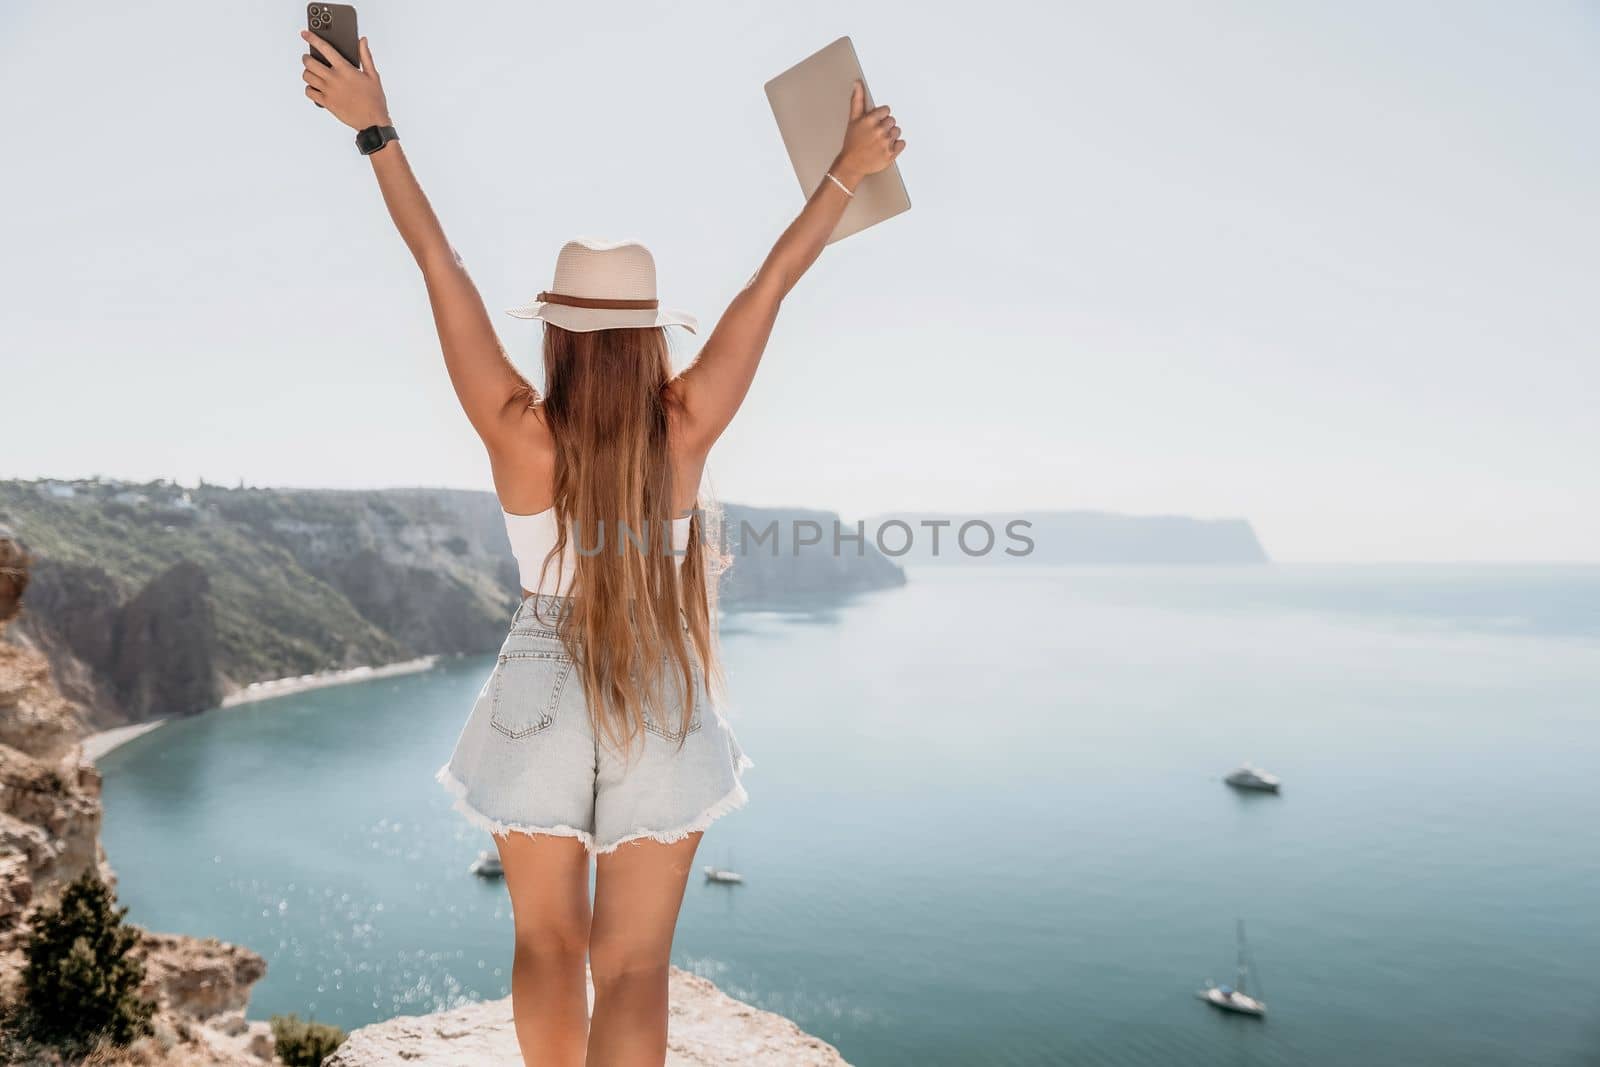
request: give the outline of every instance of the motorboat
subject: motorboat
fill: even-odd
[[[1224,781],[1233,788],[1246,791],[1279,793],[1281,785],[1281,778],[1246,763],[1225,776]]]

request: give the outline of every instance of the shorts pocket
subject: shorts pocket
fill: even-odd
[[[542,649],[508,648],[500,653],[494,673],[492,692],[490,722],[495,729],[511,739],[522,739],[539,733],[553,725],[562,694],[573,665],[572,660],[564,652]]]
[[[675,743],[702,728],[704,681],[701,670],[697,664],[693,669],[693,706],[690,713],[687,730],[683,730],[677,707],[675,707],[663,718],[647,707],[644,712],[644,728],[654,735]],[[681,695],[677,685],[678,678],[670,673],[663,686],[664,696],[672,699]]]

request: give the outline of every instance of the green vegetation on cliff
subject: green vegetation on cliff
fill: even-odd
[[[348,1037],[343,1030],[329,1024],[299,1019],[295,1013],[285,1015],[273,1015],[270,1021],[274,1040],[274,1048],[279,1061],[287,1067],[319,1067]]]
[[[19,1020],[23,1034],[43,1043],[77,1048],[103,1040],[115,1045],[126,1045],[147,1032],[155,1004],[138,996],[145,969],[134,953],[143,936],[139,930],[123,923],[127,908],[117,909],[112,891],[91,872],[67,886],[57,907],[38,908],[32,919],[22,980],[23,1002]]]
[[[186,561],[198,565],[207,577],[223,673],[238,682],[398,658],[404,653],[394,640],[366,618],[335,588],[309,571],[279,540],[262,538],[257,527],[229,520],[219,509],[200,503],[217,490],[201,489],[188,508],[123,503],[131,490],[79,488],[71,499],[48,496],[31,483],[0,482],[0,512],[35,558],[34,584],[27,607],[68,632],[100,613],[93,609],[125,602],[169,568]],[[71,603],[99,598],[102,605]]]

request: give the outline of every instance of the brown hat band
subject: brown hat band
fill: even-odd
[[[639,310],[656,310],[659,305],[658,300],[594,299],[541,291],[536,299],[541,302],[592,309]]]

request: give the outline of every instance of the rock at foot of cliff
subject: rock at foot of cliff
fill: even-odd
[[[749,1006],[722,993],[712,982],[676,968],[671,971],[668,1067],[709,1067],[713,1065],[771,1065],[775,1067],[849,1067],[834,1047],[806,1033],[787,1018]],[[511,1004],[508,998],[419,1017],[401,1017],[356,1030],[327,1063],[325,1067],[398,1067],[418,1063],[477,1065],[520,1063],[512,1022]]]
[[[244,1016],[252,985],[266,975],[266,965],[262,957],[245,948],[216,940],[145,932],[139,952],[147,969],[141,995],[158,1003],[153,1037],[145,1040],[135,1054],[158,1055],[157,1062],[185,1067],[260,1067],[275,1060],[270,1024],[263,1021],[247,1021]]]

